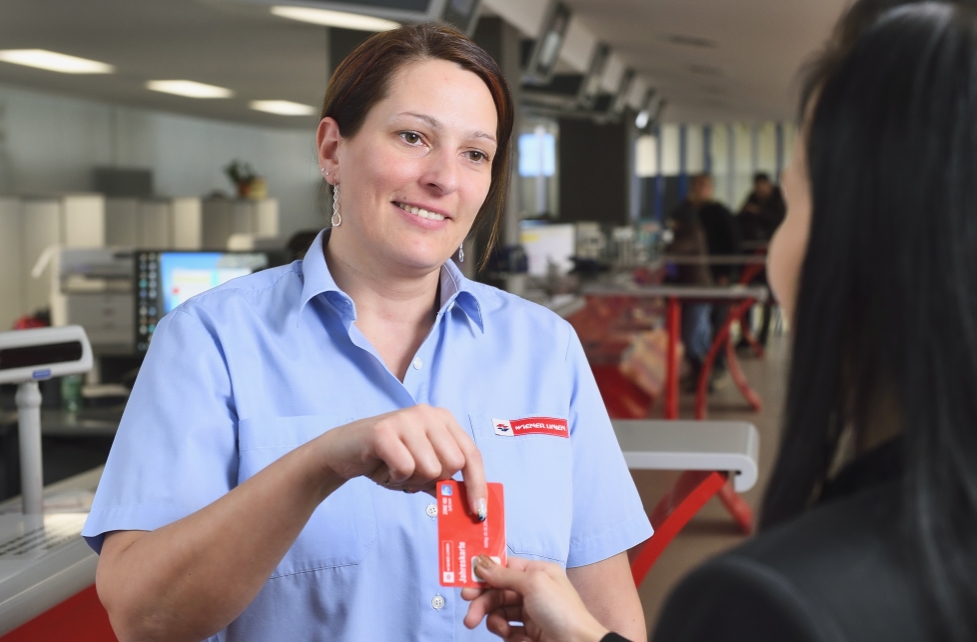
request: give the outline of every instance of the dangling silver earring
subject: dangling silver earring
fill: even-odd
[[[339,185],[338,183],[333,186],[333,213],[331,219],[331,223],[332,227],[339,227],[342,223],[342,217],[340,213],[339,198]]]
[[[462,263],[464,262],[464,253],[463,242],[462,244],[459,248],[459,254],[458,252],[459,258],[459,262]]]

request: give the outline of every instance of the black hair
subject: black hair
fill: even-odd
[[[977,420],[977,14],[973,3],[903,2],[863,30],[817,86],[808,124],[808,168],[813,206],[808,248],[802,268],[794,322],[795,332],[783,442],[764,503],[762,524],[765,529],[793,518],[815,501],[838,453],[840,434],[849,425],[858,433],[878,419],[879,406],[894,405],[903,436],[903,525],[898,533],[910,571],[927,598],[940,639],[977,640]]]
[[[769,174],[765,172],[756,172],[753,176],[753,181],[754,183],[762,181],[771,182],[771,178]]]
[[[836,26],[824,49],[805,65],[801,86],[801,92],[799,104],[799,117],[802,122],[805,116],[805,111],[819,88],[853,46],[856,40],[886,12],[899,7],[918,4],[931,0],[857,0],[846,12]],[[977,0],[944,0],[948,3],[977,8]]]

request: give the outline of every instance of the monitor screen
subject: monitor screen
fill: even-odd
[[[269,267],[269,255],[263,252],[239,252],[151,251],[141,251],[137,253],[136,288],[136,347],[139,352],[146,351],[159,319],[190,298],[240,276],[244,276]]]
[[[571,224],[552,224],[536,221],[521,221],[520,243],[525,250],[528,261],[528,274],[537,277],[547,277],[552,270],[561,275],[569,273],[575,267],[572,258],[576,253],[576,241],[575,226]]]

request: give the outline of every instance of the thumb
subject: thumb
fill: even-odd
[[[510,590],[523,594],[522,588],[525,580],[525,573],[504,567],[485,555],[480,555],[477,559],[476,574],[486,583],[493,588],[506,590]]]

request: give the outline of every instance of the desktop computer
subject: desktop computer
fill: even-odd
[[[145,353],[160,318],[190,298],[240,276],[244,276],[272,266],[272,256],[266,252],[178,251],[155,251],[141,250],[136,252],[134,293],[136,298],[135,311],[136,349],[137,353]]]

